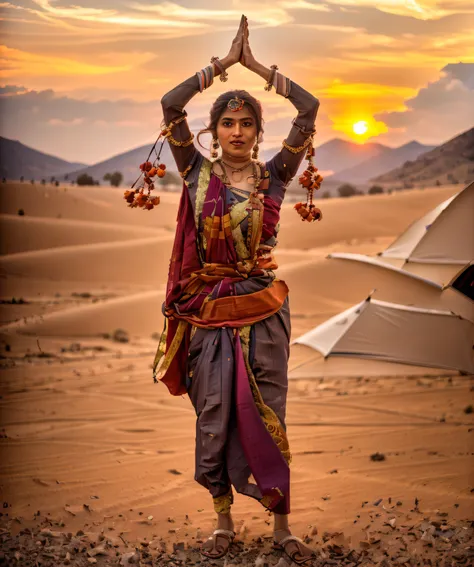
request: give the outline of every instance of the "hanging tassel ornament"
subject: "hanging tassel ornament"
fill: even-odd
[[[181,117],[173,121],[167,126],[163,128],[149,153],[146,161],[139,166],[141,173],[129,190],[124,191],[124,198],[130,208],[141,208],[144,210],[151,210],[160,203],[160,196],[150,194],[155,188],[155,182],[156,178],[163,178],[166,174],[166,165],[160,162],[160,158],[165,140],[168,139],[169,143],[178,146],[184,146],[192,144],[193,135],[190,139],[183,142],[175,140],[171,134],[171,129],[186,118],[185,112]],[[161,138],[161,145],[159,151],[156,151],[156,147]],[[153,162],[149,161],[154,151],[155,157]],[[135,187],[139,181],[139,185]]]
[[[313,192],[319,189],[323,179],[323,177],[317,173],[318,169],[314,165],[313,161],[314,153],[313,143],[312,139],[307,149],[306,159],[308,160],[308,167],[299,178],[299,184],[306,189],[307,193],[306,203],[297,203],[294,207],[297,212],[301,217],[302,221],[312,222],[322,220],[322,211],[313,204]]]
[[[162,178],[166,175],[166,164],[159,164],[157,167],[148,160],[140,165],[140,169],[142,172],[139,179],[143,176],[143,183],[141,186],[134,189],[135,183],[131,189],[124,192],[124,197],[131,208],[141,208],[144,210],[151,210],[160,203],[160,196],[150,194],[155,187],[154,180],[155,177]]]

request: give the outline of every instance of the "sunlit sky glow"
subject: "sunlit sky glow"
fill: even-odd
[[[313,0],[230,0],[183,0],[179,2],[134,0],[22,0],[0,3],[2,42],[0,49],[1,135],[69,160],[92,163],[149,142],[156,136],[161,118],[160,99],[163,94],[207,64],[213,55],[226,55],[243,12],[250,18],[250,41],[255,57],[265,65],[278,64],[281,72],[317,96],[321,103],[317,124],[317,145],[336,137],[361,143],[375,141],[394,147],[414,139],[427,144],[438,144],[474,125],[474,4],[467,0],[350,0],[321,2]],[[288,100],[263,90],[263,80],[239,65],[231,68],[227,84],[217,80],[211,88],[195,97],[187,107],[192,127],[198,130],[206,121],[210,105],[222,91],[234,88],[245,88],[262,101],[266,123],[264,148],[279,146],[297,112]],[[357,134],[353,124],[366,122],[366,131]]]

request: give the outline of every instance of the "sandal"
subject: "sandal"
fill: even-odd
[[[221,547],[221,551],[217,551],[217,554],[209,553],[201,548],[200,553],[206,557],[212,559],[219,559],[225,556],[228,552],[232,543],[233,543],[236,534],[232,531],[223,529],[216,529],[207,541],[212,540],[215,542],[214,550],[219,550],[217,549]],[[226,539],[229,544],[226,549],[224,546],[217,544],[217,537],[222,537]]]
[[[273,548],[277,550],[283,551],[290,560],[298,565],[309,565],[311,560],[312,561],[315,557],[314,551],[310,556],[302,559],[298,559],[298,556],[302,557],[298,550],[294,550],[292,553],[288,553],[286,550],[287,543],[294,542],[305,545],[303,541],[299,537],[291,535],[285,537],[279,542],[274,541]]]

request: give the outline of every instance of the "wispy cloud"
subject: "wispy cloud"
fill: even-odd
[[[130,69],[130,65],[103,65],[88,63],[66,58],[51,56],[40,55],[6,47],[2,44],[0,47],[0,78],[7,79],[14,77],[35,76],[82,76],[92,76],[116,73],[126,71]]]
[[[327,0],[328,4],[351,6],[357,7],[366,6],[373,7],[381,11],[391,14],[410,17],[423,20],[438,19],[453,14],[461,12],[470,13],[474,13],[474,8],[471,0],[458,0],[457,2],[430,0]]]

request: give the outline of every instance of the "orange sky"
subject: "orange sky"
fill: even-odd
[[[431,144],[440,143],[474,124],[474,3],[464,0],[443,1],[354,0],[319,2],[308,0],[264,0],[257,3],[249,0],[159,2],[113,0],[20,0],[14,3],[0,2],[2,22],[1,71],[1,134],[63,158],[91,163],[153,140],[160,121],[159,99],[167,90],[208,64],[211,55],[226,55],[242,13],[249,17],[251,44],[255,57],[267,66],[277,62],[281,72],[317,96],[321,103],[317,124],[318,144],[335,137],[361,142],[368,140],[395,146],[414,139]],[[212,102],[224,89],[246,88],[263,102],[266,125],[265,145],[273,147],[280,144],[296,112],[293,106],[281,96],[263,91],[263,80],[239,65],[229,69],[230,79],[226,84],[219,81],[189,104],[188,113],[195,127],[202,127]],[[355,123],[364,121],[366,132],[358,135],[352,129]]]

